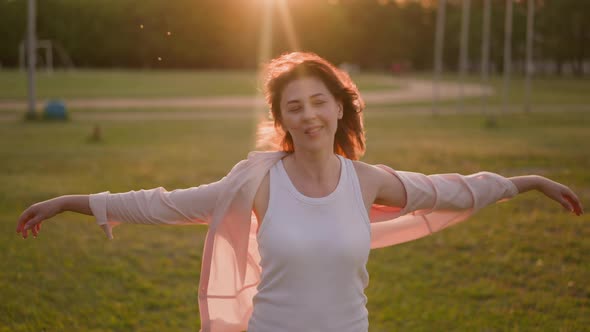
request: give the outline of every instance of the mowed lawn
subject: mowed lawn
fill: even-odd
[[[134,71],[118,70],[75,70],[71,71],[55,71],[52,75],[40,70],[37,74],[37,97],[45,99],[96,98],[143,98],[206,97],[234,95],[239,96],[255,95],[262,88],[262,78],[254,71],[225,71],[157,70]],[[27,79],[26,72],[11,70],[0,70],[0,101],[25,99],[27,95]],[[383,74],[375,74],[367,73],[353,76],[361,91],[370,91],[391,90],[399,88],[398,84],[391,82],[390,77]]]
[[[216,181],[253,148],[254,120],[239,118],[184,120],[142,120],[140,115],[135,121],[74,121],[63,123],[0,122],[0,292],[0,331],[199,331],[197,288],[206,226],[181,226],[177,227],[122,225],[114,230],[115,240],[108,241],[91,217],[65,213],[45,223],[39,237],[24,240],[15,234],[16,217],[30,204],[60,195],[108,191],[117,192],[162,186],[170,190]],[[427,238],[389,248],[372,251],[368,267],[371,278],[367,292],[371,331],[584,331],[590,324],[590,216],[576,217],[537,193],[528,193],[506,202],[486,208],[468,221]],[[570,185],[590,210],[590,112],[507,114],[499,118],[499,127],[486,130],[482,116],[475,114],[448,114],[437,116],[367,111],[366,120],[368,150],[364,162],[386,164],[398,169],[429,173],[459,172],[465,174],[486,170],[509,176],[532,173],[544,175]],[[91,143],[88,138],[97,123],[102,130],[103,142]]]

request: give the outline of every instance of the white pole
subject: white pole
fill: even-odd
[[[530,112],[531,108],[530,103],[531,81],[531,77],[534,71],[533,56],[533,49],[534,27],[534,0],[528,0],[527,17],[527,21],[526,44],[526,54],[525,75],[526,73],[525,82],[525,111]]]
[[[459,108],[462,109],[464,101],[464,87],[466,74],[468,66],[468,47],[469,27],[470,5],[470,0],[462,0],[462,18],[460,40],[460,55],[459,60],[460,68],[460,87],[459,104]]]
[[[508,97],[510,85],[511,65],[511,48],[512,26],[512,16],[513,0],[506,0],[505,26],[504,47],[504,77],[503,100],[503,109],[506,113],[508,105]]]
[[[439,83],[440,77],[442,70],[442,54],[444,42],[445,13],[445,4],[446,0],[438,0],[437,16],[435,37],[434,62],[433,96],[432,112],[436,115],[438,112],[439,88]]]
[[[489,78],[489,57],[490,33],[491,11],[490,0],[484,0],[484,6],[482,34],[481,59],[481,80],[483,86],[487,86]],[[482,112],[484,114],[486,113],[486,109],[488,98],[486,95],[483,95]],[[492,117],[489,121],[493,121]]]
[[[36,100],[35,85],[36,55],[36,0],[28,0],[28,9],[27,32],[27,43],[28,65],[28,109],[27,118],[31,119],[35,117]]]

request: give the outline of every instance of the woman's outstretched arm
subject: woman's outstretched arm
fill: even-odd
[[[482,172],[465,176],[458,174],[441,174],[427,175],[411,172],[397,171],[387,168],[382,168],[377,174],[378,182],[378,188],[375,202],[384,205],[404,207],[403,212],[408,213],[416,211],[479,209],[502,199],[510,198],[518,194],[533,190],[537,190],[559,203],[568,210],[578,215],[583,214],[583,208],[581,202],[572,190],[564,185],[541,176],[535,175],[529,175],[506,178],[494,173]]]
[[[498,201],[510,198],[530,190],[537,190],[564,206],[568,210],[580,216],[583,212],[582,205],[574,193],[564,185],[540,176],[531,175],[508,178],[489,172],[482,172],[465,176],[458,174],[444,174],[426,175],[418,173],[397,171],[381,166],[384,176],[377,181],[380,190],[375,201],[378,205],[371,209],[372,248],[379,248],[415,240],[445,229],[467,219],[479,210]]]
[[[18,219],[16,231],[26,238],[29,231],[36,237],[39,233],[42,222],[64,211],[69,211],[94,216],[108,238],[112,238],[112,226],[121,223],[180,225],[187,224],[207,224],[220,193],[224,187],[224,182],[221,180],[213,183],[185,189],[179,189],[172,191],[168,191],[161,187],[148,190],[142,190],[111,194],[107,192],[89,195],[74,195],[62,196],[34,204],[25,210]]]

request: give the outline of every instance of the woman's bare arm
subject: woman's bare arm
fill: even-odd
[[[523,193],[532,190],[537,190],[559,203],[566,209],[579,216],[579,215],[583,214],[583,208],[579,199],[571,189],[564,185],[541,176],[533,175],[528,175],[526,176],[518,176],[509,178],[519,190],[519,193]]]
[[[58,197],[31,205],[31,206],[24,211],[19,218],[17,224],[16,232],[22,234],[23,238],[27,238],[29,229],[35,237],[38,235],[42,222],[62,212],[69,211],[88,215],[92,215],[92,212],[90,208],[88,195],[68,195]]]

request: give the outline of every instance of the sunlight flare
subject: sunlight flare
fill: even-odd
[[[253,119],[255,119],[253,141],[255,146],[257,139],[257,130],[258,126],[261,122],[269,120],[269,109],[264,101],[263,88],[262,90],[263,83],[264,65],[269,62],[273,54],[272,40],[273,34],[273,14],[276,5],[278,11],[279,17],[286,35],[289,51],[300,51],[300,46],[292,19],[286,0],[263,0],[264,4],[258,51],[258,86],[255,105],[253,108]],[[267,124],[267,130],[274,130],[270,124]]]
[[[300,48],[296,33],[289,9],[286,3],[286,0],[276,0],[281,20],[283,22],[284,28],[289,46],[290,51],[300,51]]]
[[[257,128],[259,123],[268,119],[268,111],[264,102],[264,98],[262,89],[263,83],[263,74],[264,66],[270,59],[272,55],[272,16],[274,4],[274,0],[265,0],[262,16],[262,23],[260,29],[260,33],[258,49],[258,57],[257,61],[258,65],[257,78],[257,85],[258,87],[255,102],[252,111],[254,116],[252,117],[254,120],[253,129],[252,146],[256,146],[257,138]]]

